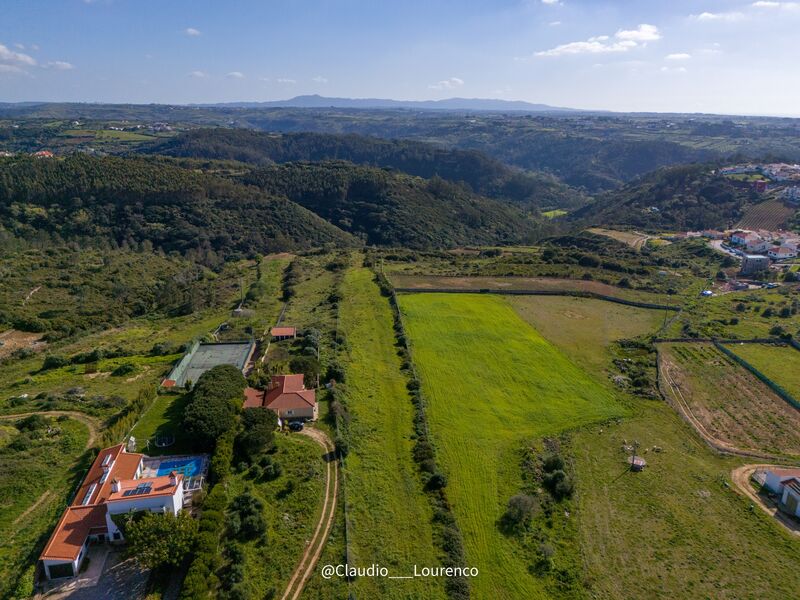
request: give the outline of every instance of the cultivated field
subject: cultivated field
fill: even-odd
[[[800,413],[775,394],[765,385],[710,344],[661,344],[660,348],[663,389],[677,410],[686,415],[700,434],[724,448],[755,453],[794,456],[800,456]]]
[[[727,347],[779,385],[800,402],[800,351],[790,347],[765,344],[738,344]]]
[[[649,238],[646,234],[633,231],[625,231],[600,228],[588,228],[587,231],[598,235],[605,236],[628,245],[635,249],[640,250],[645,244]]]
[[[340,303],[339,328],[349,342],[345,357],[347,402],[351,417],[350,430],[351,448],[345,464],[346,498],[350,528],[350,556],[354,564],[380,563],[396,575],[410,575],[414,564],[438,564],[437,553],[433,545],[430,504],[424,494],[417,466],[412,459],[413,408],[396,350],[391,309],[386,298],[382,297],[370,270],[361,268],[347,271],[341,290],[344,300]],[[411,580],[392,580],[365,577],[357,579],[351,586],[357,598],[443,598],[443,580],[435,578],[418,578]]]
[[[433,437],[437,444],[439,459],[448,476],[448,493],[465,540],[468,564],[478,567],[482,575],[471,582],[475,598],[533,598],[544,597],[543,582],[528,571],[515,541],[500,534],[496,524],[509,498],[520,490],[521,476],[516,452],[526,439],[548,435],[624,414],[608,390],[598,385],[562,353],[523,321],[503,298],[492,296],[433,294],[408,294],[399,298],[414,356],[429,402],[428,412]]]
[[[770,199],[749,207],[736,226],[740,228],[754,229],[775,230],[784,227],[796,210],[778,199]]]

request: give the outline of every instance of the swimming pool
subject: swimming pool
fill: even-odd
[[[204,457],[198,456],[163,461],[158,465],[157,476],[162,476],[169,475],[172,471],[183,474],[186,478],[202,474],[204,469]]]

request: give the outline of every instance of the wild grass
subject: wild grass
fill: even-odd
[[[787,391],[796,399],[800,401],[800,351],[788,346],[780,346],[761,344],[739,344],[727,346],[734,352]]]
[[[341,290],[344,300],[340,302],[339,329],[347,339],[347,350],[343,358],[346,370],[346,399],[351,418],[349,429],[351,448],[345,464],[346,497],[351,528],[350,547],[353,563],[367,566],[374,562],[386,567],[395,575],[410,575],[414,564],[435,565],[439,562],[433,543],[431,508],[423,490],[417,467],[412,458],[413,408],[395,345],[392,313],[386,298],[382,297],[370,271],[364,267],[347,271]],[[419,578],[411,580],[389,580],[381,578],[359,578],[351,587],[358,598],[443,598],[443,579]]]
[[[626,414],[609,392],[587,376],[568,357],[525,323],[503,298],[476,295],[412,294],[400,296],[400,305],[412,346],[412,353],[429,400],[428,415],[440,462],[448,475],[448,493],[465,540],[468,562],[480,569],[480,577],[470,580],[475,597],[514,598],[545,597],[542,581],[531,575],[514,542],[500,534],[496,524],[508,500],[521,486],[520,466],[515,459],[518,446],[527,438],[545,436]]]

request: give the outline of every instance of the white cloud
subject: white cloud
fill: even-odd
[[[25,71],[18,66],[0,63],[0,73],[25,73]]]
[[[668,54],[665,58],[666,60],[675,61],[680,61],[687,60],[691,59],[691,54],[687,53],[674,53]]]
[[[208,77],[207,73],[201,70],[196,70],[189,73],[189,76],[195,78],[199,79],[203,79]]]
[[[279,83],[293,85],[297,83],[298,82],[294,79],[288,78],[279,78],[275,80]]]
[[[647,24],[640,24],[635,30],[618,30],[613,39],[607,35],[596,36],[584,41],[573,42],[562,44],[548,50],[536,52],[534,56],[551,57],[567,55],[615,53],[626,52],[637,47],[646,45],[647,42],[661,39],[661,34],[656,26]]]
[[[12,65],[20,67],[29,66],[36,66],[37,62],[33,57],[23,53],[12,51],[4,45],[0,43],[0,64]]]
[[[464,85],[464,81],[457,77],[452,77],[447,79],[439,81],[434,84],[428,85],[429,89],[440,90],[447,90],[454,89],[460,87]]]
[[[25,45],[21,43],[15,43],[14,45],[17,49],[21,50],[25,50]]]
[[[751,6],[755,8],[766,9],[774,9],[795,10],[800,9],[800,2],[789,2],[775,1],[761,0],[759,1],[753,2]]]
[[[184,34],[188,36],[195,37],[199,36],[202,34],[201,33],[198,29],[190,27],[184,30]]]
[[[619,30],[615,35],[618,39],[625,40],[631,40],[637,42],[655,41],[661,39],[661,34],[656,26],[648,24],[641,24],[634,30]]]
[[[233,71],[226,74],[226,77],[232,79],[244,79],[245,75],[241,72],[237,71]]]
[[[552,6],[553,5],[560,5],[562,1],[558,0],[541,0],[543,4]]]
[[[312,79],[315,83],[318,83],[323,84],[328,82],[328,79],[322,76],[317,76]]]
[[[665,66],[660,68],[661,72],[670,73],[686,73],[687,69],[684,67],[667,67]]]
[[[30,48],[34,51],[38,51],[40,49],[39,45],[35,44],[31,44]]]
[[[552,27],[553,26],[557,26],[561,25],[561,21],[553,21],[548,24],[548,25]]]
[[[718,13],[704,12],[697,15],[692,15],[691,18],[701,22],[733,22],[740,21],[745,19],[745,15],[737,11],[732,12]]]
[[[43,65],[43,68],[55,70],[71,70],[75,68],[71,63],[64,61],[49,61]]]

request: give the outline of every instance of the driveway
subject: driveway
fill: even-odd
[[[91,547],[89,554],[90,563],[88,569],[77,578],[39,596],[51,600],[117,600],[123,598],[127,600],[140,600],[145,598],[150,571],[142,568],[134,559],[124,557],[124,550],[105,545]]]

